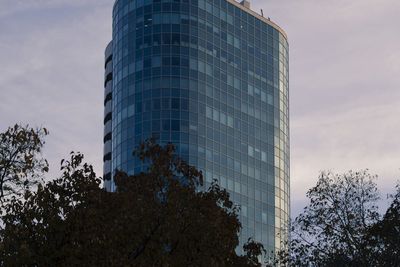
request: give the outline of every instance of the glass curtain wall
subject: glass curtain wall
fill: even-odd
[[[174,143],[180,156],[191,164],[197,166],[205,175],[205,188],[214,180],[230,192],[232,200],[241,207],[240,216],[243,227],[240,237],[241,246],[250,237],[262,242],[268,251],[278,248],[286,237],[285,231],[289,217],[289,99],[288,43],[284,32],[277,26],[231,0],[116,0],[113,12],[113,33],[112,154],[112,170],[120,169],[132,174],[147,170],[140,161],[131,154],[134,148],[145,139],[152,137],[162,144]],[[112,179],[107,190],[114,190]]]

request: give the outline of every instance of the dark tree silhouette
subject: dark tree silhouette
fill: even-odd
[[[397,192],[392,198],[392,202],[382,219],[377,223],[371,227],[370,231],[368,236],[370,244],[369,244],[373,249],[373,253],[371,259],[371,265],[373,264],[376,266],[400,266],[400,183],[397,186]]]
[[[71,160],[62,162],[63,176],[40,187],[34,192],[27,193],[24,200],[15,199],[6,206],[7,214],[3,217],[5,228],[0,233],[0,256],[3,266],[260,266],[257,259],[263,251],[262,245],[251,241],[244,247],[245,255],[239,257],[235,252],[238,242],[238,234],[241,227],[237,214],[237,208],[229,199],[229,194],[215,183],[206,192],[200,192],[197,187],[202,184],[202,174],[175,156],[173,145],[168,145],[164,148],[149,141],[140,147],[137,154],[148,166],[148,171],[130,177],[124,173],[119,172],[115,178],[117,189],[115,193],[106,192],[99,188],[101,180],[94,174],[92,166],[82,163],[84,157],[80,154],[71,154]]]
[[[23,126],[16,124],[16,125],[7,129],[4,133],[0,133],[0,202],[4,202],[12,197],[21,197],[26,190],[39,183],[42,177],[43,173],[48,172],[48,164],[46,160],[41,157],[41,153],[44,143],[44,139],[48,132],[46,128],[30,128],[29,125]]]

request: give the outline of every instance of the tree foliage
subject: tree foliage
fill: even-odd
[[[237,216],[237,208],[229,199],[229,194],[215,183],[206,191],[199,191],[198,186],[202,184],[202,173],[175,156],[173,146],[169,145],[164,148],[149,142],[141,146],[137,154],[148,166],[148,171],[132,176],[119,172],[115,178],[117,190],[114,194],[100,189],[100,180],[93,171],[92,166],[83,163],[83,156],[79,154],[71,154],[71,160],[62,162],[63,176],[25,195],[24,200],[14,199],[7,207],[7,213],[4,217],[5,228],[0,233],[0,256],[2,260],[2,266],[234,266],[260,266],[257,259],[264,250],[260,244],[250,241],[245,247],[245,255],[239,257],[235,252],[238,242],[238,234],[241,226]]]
[[[374,265],[379,266],[400,266],[400,182],[397,186],[397,192],[392,198],[392,202],[382,219],[377,223],[371,227],[370,232],[368,238],[370,245],[373,249],[371,255],[371,261]]]
[[[62,176],[43,185],[40,178],[48,169],[47,161],[40,157],[47,131],[43,128],[34,129],[17,125],[0,134],[0,177],[2,210],[0,236],[0,266],[221,266],[260,266],[258,259],[265,254],[267,266],[399,266],[400,258],[400,183],[391,199],[392,203],[382,217],[378,213],[377,203],[379,196],[374,176],[366,170],[339,175],[328,172],[322,172],[316,185],[306,192],[310,202],[292,223],[290,240],[281,246],[286,248],[269,257],[261,244],[251,240],[243,247],[245,255],[237,255],[238,237],[241,226],[237,216],[238,208],[229,200],[229,194],[215,183],[206,191],[199,191],[203,181],[202,173],[176,156],[172,144],[164,147],[148,142],[141,145],[136,154],[149,169],[145,172],[132,176],[119,171],[115,177],[117,192],[109,193],[100,188],[101,180],[94,172],[92,166],[84,162],[83,154],[71,152],[71,159],[61,162]]]
[[[321,174],[316,185],[307,192],[310,203],[294,221],[292,227],[290,250],[289,258],[291,263],[296,266],[368,266],[368,260],[370,253],[370,248],[366,237],[371,226],[378,222],[379,217],[378,208],[376,204],[379,197],[377,187],[374,181],[376,177],[364,170],[359,172],[350,172],[340,175],[334,174],[329,172]]]
[[[46,160],[41,157],[41,153],[44,143],[44,139],[48,132],[46,128],[30,128],[29,125],[23,126],[16,124],[16,125],[7,129],[4,133],[0,133],[0,202],[4,202],[12,197],[21,197],[26,190],[37,184],[41,179],[43,173],[48,172],[48,164]]]
[[[286,244],[288,249],[278,251],[273,260],[276,265],[295,266],[399,266],[400,260],[400,185],[397,186],[397,193],[392,198],[392,203],[382,218],[380,218],[377,205],[379,195],[375,181],[376,176],[371,175],[366,169],[358,172],[351,171],[341,175],[325,172],[321,173],[316,185],[306,192],[310,202],[303,211],[292,223],[290,241]]]

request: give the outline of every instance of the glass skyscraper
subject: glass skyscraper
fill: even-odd
[[[112,173],[117,169],[133,174],[146,170],[141,162],[132,155],[134,148],[143,140],[153,137],[162,144],[174,143],[180,156],[188,162],[202,170],[205,175],[205,189],[215,179],[229,191],[232,200],[241,206],[240,217],[243,227],[240,237],[241,245],[250,237],[262,242],[267,250],[279,248],[286,237],[285,231],[289,218],[289,98],[288,44],[285,32],[273,22],[251,10],[248,1],[238,3],[234,0],[116,0],[113,11],[113,39],[106,49],[105,73],[104,166],[105,188],[110,191],[114,190]]]

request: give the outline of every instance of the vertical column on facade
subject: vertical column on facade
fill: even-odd
[[[279,75],[277,95],[279,100],[275,105],[280,109],[278,109],[276,121],[275,148],[275,167],[276,171],[275,186],[277,191],[275,195],[275,208],[276,212],[275,217],[275,225],[276,229],[275,246],[278,250],[285,246],[284,242],[288,239],[289,220],[290,198],[289,200],[290,184],[289,178],[290,176],[290,156],[289,147],[290,143],[289,130],[289,69],[288,65],[289,61],[288,44],[286,39],[280,34],[279,37],[279,71],[277,75]]]
[[[112,101],[113,75],[112,46],[112,42],[110,42],[105,51],[105,66],[104,99],[104,149],[103,166],[103,170],[104,186],[107,191],[111,191],[112,179],[111,159],[112,151]]]

